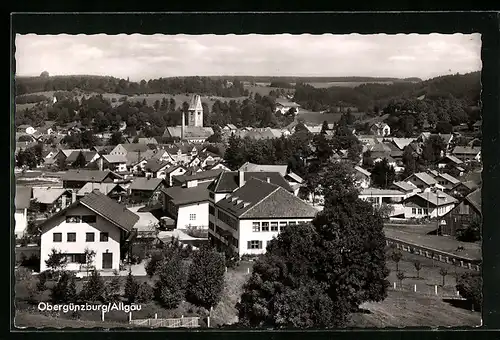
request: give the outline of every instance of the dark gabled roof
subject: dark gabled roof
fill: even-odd
[[[149,150],[156,148],[151,146],[147,144],[135,143],[122,143],[124,144],[119,144],[128,152],[145,152]]]
[[[446,180],[454,185],[455,185],[461,182],[459,180],[452,176],[446,173],[439,173],[439,177],[446,179]]]
[[[187,171],[187,168],[185,166],[179,165],[174,165],[166,169],[166,174],[169,174],[176,170],[176,169],[181,168],[182,168]]]
[[[269,183],[256,178],[251,178],[241,187],[217,203],[217,206],[229,212],[233,215],[239,218],[312,218],[316,215],[317,210],[291,193],[280,186]]]
[[[66,158],[66,162],[67,162],[71,163],[76,161],[80,153],[81,153],[84,155],[85,159],[86,162],[90,162],[95,156],[97,152],[95,151],[74,151]]]
[[[197,180],[201,180],[215,178],[225,171],[221,169],[216,169],[214,170],[210,170],[198,172],[188,172],[182,175],[172,177],[177,181],[183,183],[188,181]]]
[[[118,179],[122,179],[123,177],[111,171],[105,170],[107,171],[91,170],[83,170],[79,169],[77,170],[69,170],[63,175],[61,177],[63,181],[74,181],[97,182],[102,182],[109,176]]]
[[[239,171],[226,171],[221,173],[217,179],[209,186],[209,190],[218,193],[228,193],[233,191],[238,188],[239,184],[238,175],[239,177]],[[265,181],[269,178],[270,182],[276,185],[280,186],[289,191],[293,193],[293,189],[287,181],[283,177],[280,173],[276,172],[243,172],[244,180],[247,181],[252,178],[256,178]]]
[[[438,163],[442,163],[447,160],[449,160],[457,165],[461,164],[464,162],[462,161],[456,157],[451,155],[447,155],[442,158],[442,159],[438,161]]]
[[[41,227],[45,225],[53,219],[62,215],[67,211],[80,204],[86,207],[115,225],[118,227],[127,231],[131,231],[136,222],[140,219],[138,216],[130,211],[123,205],[103,194],[97,191],[94,191],[84,196],[79,200],[71,204],[71,205],[52,216],[39,225]]]
[[[15,199],[15,208],[18,209],[25,209],[29,208],[31,199],[32,197],[32,188],[30,187],[16,186]]]
[[[437,184],[437,181],[430,175],[424,172],[418,172],[420,173],[415,173],[404,180],[407,181],[412,177],[414,176],[416,177],[428,185],[433,185]]]
[[[454,189],[460,186],[464,186],[469,189],[472,190],[474,190],[478,188],[480,186],[474,181],[466,181],[464,182],[460,182],[453,186],[452,189]]]
[[[395,182],[391,185],[397,187],[407,192],[410,192],[416,189],[417,189],[417,187],[407,182],[402,181],[396,182]]]
[[[152,172],[156,172],[160,170],[164,167],[169,165],[169,162],[166,161],[162,162],[157,159],[151,159],[146,163],[145,168],[145,169],[150,171]]]
[[[156,178],[136,177],[132,182],[129,187],[130,191],[131,190],[154,191],[163,182],[163,178]]]
[[[481,188],[479,188],[477,189],[468,195],[467,195],[465,199],[481,213],[482,212],[481,207],[482,209],[482,203]]]
[[[209,183],[203,183],[194,187],[188,188],[177,186],[162,189],[162,192],[171,198],[173,203],[178,206],[181,205],[196,203],[207,201],[209,200],[209,192],[208,187]]]

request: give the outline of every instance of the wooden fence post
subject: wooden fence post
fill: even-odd
[[[157,319],[157,313],[155,313],[155,319]]]
[[[439,286],[435,285],[435,295],[438,295],[438,287]]]
[[[210,328],[210,316],[208,316],[207,319],[207,327]]]
[[[250,272],[250,268],[247,268],[247,274],[251,273]]]
[[[417,286],[418,285],[414,284],[414,292],[417,292]]]
[[[105,312],[104,314],[104,309],[102,309],[101,314],[101,321],[104,322],[105,317],[104,316]]]
[[[130,310],[129,315],[129,324],[132,320],[132,313]]]
[[[396,291],[396,282],[393,283],[393,287]]]

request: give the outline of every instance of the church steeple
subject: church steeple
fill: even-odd
[[[201,101],[201,96],[199,95],[193,95],[190,102],[188,112],[189,112],[188,121],[188,126],[192,126],[203,127],[203,109]]]

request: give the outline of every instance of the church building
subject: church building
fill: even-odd
[[[188,112],[188,126],[185,125],[185,112],[182,113],[182,121],[181,126],[166,127],[163,137],[176,137],[184,141],[196,143],[201,143],[203,142],[214,133],[212,127],[203,127],[203,109],[200,95],[193,95],[190,102]]]

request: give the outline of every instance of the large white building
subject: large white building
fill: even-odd
[[[124,206],[96,190],[81,198],[43,222],[40,226],[42,233],[41,237],[40,270],[43,271],[48,269],[45,261],[48,259],[53,249],[66,254],[67,260],[66,270],[83,271],[86,265],[85,250],[95,251],[95,256],[91,265],[97,270],[119,270],[120,260],[124,257],[121,253],[121,248],[126,241],[135,224],[139,220],[138,216],[130,211]]]
[[[283,178],[284,186],[274,184],[269,176],[263,180],[254,175],[263,173],[245,173],[240,171],[223,173],[210,187],[209,226],[209,241],[219,249],[223,250],[229,248],[241,255],[256,255],[265,253],[267,244],[285,228],[311,221],[316,214],[317,210],[294,195],[288,184]],[[231,191],[232,181],[237,180],[237,187]],[[275,175],[273,180],[277,180]]]
[[[15,196],[15,209],[16,207],[14,218],[15,216],[15,237],[19,238],[23,237],[25,233],[27,228],[28,218],[28,210],[30,206],[30,202],[32,197],[32,187],[27,187],[17,186]]]

